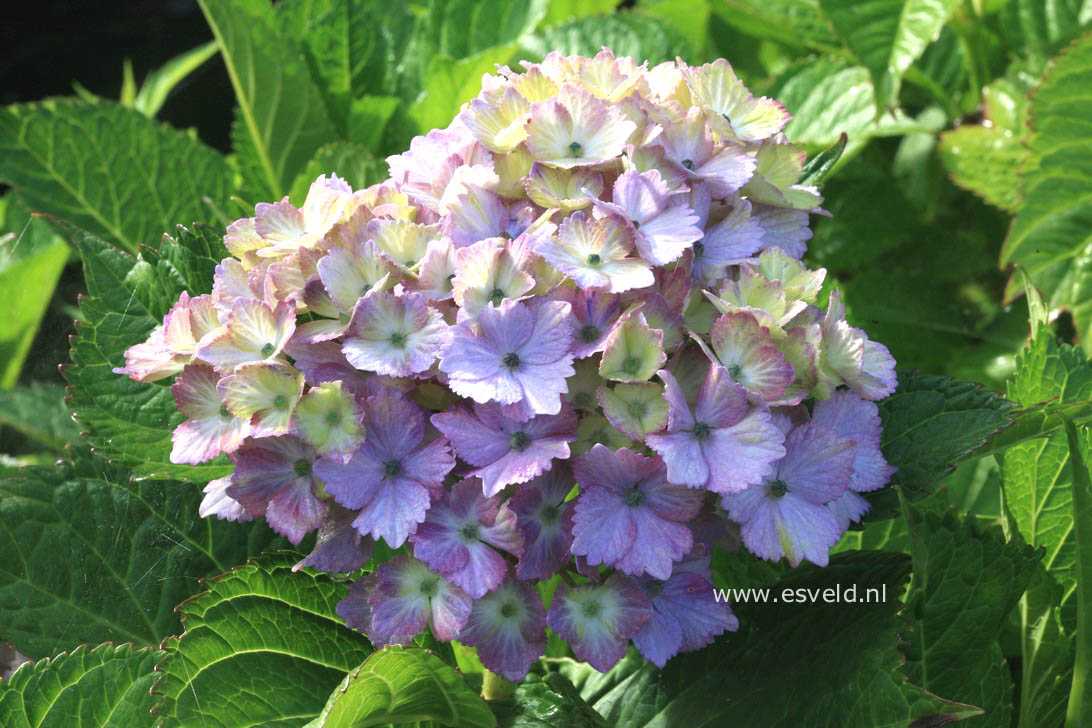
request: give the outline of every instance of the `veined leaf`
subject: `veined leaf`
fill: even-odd
[[[876,86],[876,102],[879,111],[896,106],[902,76],[913,61],[919,57],[930,42],[937,38],[957,0],[820,0],[820,6],[830,19],[835,29],[870,73]]]
[[[973,125],[967,125],[946,132],[941,135],[938,150],[941,159],[955,183],[980,197],[989,203],[1005,210],[1014,210],[1020,199],[1018,185],[1014,182],[1013,170],[1018,169],[1028,154],[1018,138],[997,129]]]
[[[220,48],[238,103],[238,114],[233,134],[245,189],[259,201],[278,199],[288,193],[292,182],[319,147],[335,138],[334,129],[320,95],[301,56],[277,29],[271,4],[266,0],[202,0],[200,4]],[[169,224],[189,221],[174,219]]]
[[[607,728],[607,724],[601,716],[585,702],[571,682],[559,673],[548,673],[540,682],[531,677],[517,685],[513,697],[505,701],[491,701],[490,706],[496,715],[499,728],[553,728],[558,725],[571,726],[575,728]]]
[[[40,383],[29,387],[19,387],[7,390],[0,390],[0,425],[12,428],[40,444],[57,451],[62,450],[66,445],[78,443],[79,430],[64,402],[65,392],[63,387],[52,384]]]
[[[434,26],[438,33],[438,51],[457,59],[467,58],[483,52],[490,48],[516,42],[532,32],[547,13],[548,0],[433,0],[430,9]]]
[[[34,664],[26,664],[7,681],[0,681],[0,723],[7,728],[130,728],[147,724],[154,699],[148,692],[155,678],[153,668],[165,653],[152,647],[136,648],[131,645],[104,644],[94,648],[85,645]]]
[[[545,15],[540,22],[540,27],[546,28],[589,16],[608,16],[617,4],[617,0],[549,0]]]
[[[514,43],[501,46],[490,47],[471,56],[455,60],[451,57],[441,55],[433,57],[429,65],[426,82],[419,99],[408,109],[408,113],[421,130],[446,127],[458,112],[461,105],[475,97],[480,92],[482,75],[494,71],[497,64],[507,63],[518,49]]]
[[[0,181],[10,184],[32,211],[49,213],[65,219],[132,252],[141,244],[155,244],[164,230],[208,217],[203,198],[218,202],[228,199],[232,175],[224,157],[192,136],[155,122],[138,112],[109,102],[87,103],[65,98],[33,104],[10,106],[0,111]]]
[[[569,659],[553,661],[580,691],[582,698],[616,728],[667,728],[673,726],[704,728],[729,725],[786,726],[838,726],[905,727],[921,720],[921,725],[940,725],[981,712],[974,707],[948,702],[910,683],[900,671],[903,659],[898,650],[900,625],[904,623],[896,613],[899,594],[909,573],[909,556],[888,552],[854,552],[834,555],[827,568],[796,568],[771,587],[771,594],[782,595],[785,589],[823,589],[856,584],[858,603],[794,603],[787,601],[732,605],[747,631],[722,637],[713,646],[673,658],[662,671],[632,652],[605,675]],[[862,601],[866,589],[874,589],[868,602]],[[822,690],[801,688],[821,684]]]
[[[67,229],[72,243],[82,257],[89,296],[81,300],[82,321],[78,323],[71,353],[72,362],[63,372],[72,389],[71,406],[78,422],[86,428],[89,441],[103,454],[132,468],[135,476],[175,477],[202,483],[229,474],[232,468],[225,456],[204,465],[176,465],[170,462],[171,434],[184,417],[177,411],[168,382],[140,383],[111,371],[124,364],[124,350],[145,340],[184,289],[194,296],[210,291],[214,267],[225,254],[219,232],[200,224],[191,230],[180,228],[173,239],[166,235],[159,251],[145,249],[141,256],[132,256],[75,227]]]
[[[1072,421],[1066,421],[1066,434],[1072,477],[1073,526],[1076,555],[1077,589],[1076,594],[1077,609],[1075,639],[1075,659],[1071,689],[1066,714],[1066,728],[1079,728],[1092,720],[1092,623],[1092,541],[1092,482],[1086,462],[1085,453],[1089,452],[1089,439],[1087,428],[1079,433]]]
[[[1033,96],[1030,114],[1032,131],[1030,139],[1031,155],[1022,181],[1024,197],[1001,251],[1001,264],[1016,263],[1025,267],[1040,290],[1053,292],[1049,302],[1052,309],[1066,308],[1071,311],[1086,351],[1092,351],[1092,298],[1092,257],[1088,254],[1092,245],[1092,117],[1087,112],[1087,89],[1092,87],[1092,38],[1092,34],[1077,42],[1054,61]]]
[[[912,623],[912,629],[904,634],[907,662],[905,670],[911,681],[936,694],[960,702],[981,706],[986,714],[968,721],[967,726],[1007,728],[1011,725],[1012,679],[997,641],[1008,616],[1024,592],[1041,555],[1020,541],[1007,542],[999,528],[981,529],[972,515],[961,520],[950,510],[939,516],[925,512],[904,501],[902,510],[910,533],[914,572],[904,614]]]
[[[350,673],[332,693],[325,707],[315,720],[307,724],[307,728],[363,728],[413,722],[431,721],[468,728],[495,728],[496,720],[484,700],[470,689],[460,673],[427,650],[392,646],[373,653],[358,667]]]
[[[24,469],[0,483],[0,633],[23,653],[33,658],[49,655],[74,644],[130,641],[140,644],[155,644],[178,629],[175,605],[198,590],[198,579],[225,569],[264,548],[285,543],[263,524],[241,525],[199,517],[200,488],[175,481],[132,481],[127,471],[80,453],[74,463]]]
[[[164,645],[169,654],[158,670],[163,674],[152,690],[161,697],[155,708],[165,727],[199,725],[211,728],[235,728],[239,726],[300,726],[319,715],[330,693],[372,650],[365,637],[349,629],[335,613],[335,605],[346,594],[346,587],[309,571],[293,572],[289,564],[247,564],[206,582],[207,591],[179,606],[186,632]]]
[[[1002,27],[1011,52],[1022,53],[1036,73],[1040,70],[1053,53],[1082,32],[1092,21],[1092,3],[1088,0],[1007,0],[1002,15]]]
[[[764,39],[773,40],[795,48],[804,48],[825,53],[842,54],[841,44],[831,31],[828,20],[821,13],[819,0],[723,0],[712,4],[714,12],[726,22],[748,35]]]
[[[626,12],[620,12],[604,17],[588,17],[543,30],[523,40],[521,56],[536,56],[540,58],[550,51],[556,50],[566,54],[593,56],[605,46],[612,49],[616,56],[631,56],[639,62],[646,59],[651,66],[664,61],[674,60],[678,56],[693,61],[693,44],[673,27],[653,17]]]
[[[334,142],[319,149],[315,156],[296,179],[293,184],[290,198],[298,205],[302,205],[310,186],[319,175],[333,173],[346,180],[353,189],[361,189],[384,180],[387,175],[387,166],[384,161],[375,159],[366,147],[348,142]]]

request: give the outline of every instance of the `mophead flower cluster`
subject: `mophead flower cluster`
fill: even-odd
[[[547,625],[569,643],[575,656],[605,671],[633,644],[658,666],[738,625],[728,606],[713,599],[711,549],[743,546],[764,559],[826,564],[830,547],[869,507],[861,494],[885,486],[893,470],[883,461],[876,401],[895,389],[894,363],[886,348],[848,324],[836,290],[820,301],[825,272],[803,266],[810,214],[822,213],[818,190],[798,184],[806,157],[780,133],[790,116],[778,102],[752,96],[724,60],[694,68],[680,61],[649,68],[605,50],[592,58],[554,54],[517,72],[502,66],[448,128],[414,139],[408,152],[388,158],[390,179],[357,192],[336,176],[317,178],[300,208],[285,200],[257,205],[254,216],[231,224],[211,295],[183,296],[146,342],[128,350],[123,373],[144,382],[176,375],[172,390],[185,420],[174,433],[173,462],[202,463],[227,452],[234,474],[208,485],[200,513],[238,520],[261,518],[295,544],[317,530],[314,550],[299,564],[333,572],[358,571],[380,538],[397,554],[355,581],[338,612],[377,645],[407,642],[429,626],[436,637],[475,646],[485,667],[518,681],[545,649]],[[560,580],[547,611],[535,586]]]

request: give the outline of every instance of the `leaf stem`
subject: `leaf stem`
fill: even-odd
[[[504,700],[512,697],[516,688],[516,684],[487,669],[483,669],[483,682],[481,694],[484,699],[488,701]]]
[[[1078,728],[1092,724],[1092,638],[1092,579],[1079,577],[1076,590],[1077,604],[1076,653],[1065,723],[1066,728]],[[1072,499],[1077,569],[1077,574],[1086,576],[1092,572],[1092,482],[1083,455],[1084,440],[1071,420],[1067,419],[1065,424],[1068,443],[1072,476]]]

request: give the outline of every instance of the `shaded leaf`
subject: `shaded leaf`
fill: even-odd
[[[1000,130],[972,125],[952,129],[941,135],[938,150],[941,159],[955,183],[1001,209],[1012,210],[1017,206],[1020,197],[1018,187],[1013,180],[1013,170],[1018,169],[1027,155],[1027,151],[1017,138]]]
[[[208,590],[179,606],[186,632],[164,644],[169,655],[157,669],[162,675],[152,690],[161,698],[154,707],[164,726],[196,725],[225,728],[245,725],[300,726],[319,714],[332,690],[372,651],[364,637],[346,627],[334,610],[347,588],[311,571],[292,572],[290,565],[248,563],[205,583]]]
[[[497,716],[499,728],[550,728],[561,725],[573,728],[606,728],[607,724],[597,712],[585,703],[572,683],[559,673],[549,673],[540,681],[526,681],[516,686],[515,693],[511,700],[500,702],[491,702],[490,706]]]
[[[524,40],[522,55],[531,55],[541,57],[553,49],[566,54],[593,56],[604,47],[611,48],[616,56],[631,56],[639,62],[647,60],[650,66],[679,57],[694,61],[692,44],[673,27],[653,17],[626,12],[620,12],[606,17],[588,17],[543,30]]]
[[[94,648],[85,645],[47,660],[25,665],[7,681],[0,681],[0,723],[7,728],[127,728],[148,724],[153,699],[148,690],[154,680],[153,667],[164,656],[162,651],[148,647],[138,649],[130,645],[104,644]]]
[[[0,389],[13,386],[17,382],[25,360],[69,255],[69,247],[59,240],[29,255],[20,257],[0,270],[0,289],[4,294],[5,313],[0,318]]]
[[[33,658],[49,655],[76,644],[119,640],[153,645],[179,628],[175,605],[198,590],[198,579],[225,569],[264,548],[285,543],[263,524],[241,525],[199,517],[200,488],[175,481],[132,481],[126,471],[81,454],[74,463],[24,469],[0,482],[0,633],[23,653]]]
[[[29,387],[21,387],[0,391],[0,425],[12,428],[40,444],[57,451],[63,449],[66,445],[78,443],[80,432],[64,402],[65,392],[62,386],[52,384],[39,383]]]

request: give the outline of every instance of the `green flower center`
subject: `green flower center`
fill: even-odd
[[[560,515],[560,510],[557,506],[550,504],[545,504],[539,510],[539,520],[546,524],[551,524],[557,521]]]
[[[274,407],[278,409],[285,409],[288,404],[287,398],[283,395],[278,394],[274,397],[273,402]]]
[[[434,578],[429,578],[421,581],[419,589],[421,594],[427,597],[432,597],[436,595],[438,591],[438,580]]]
[[[635,401],[628,404],[628,412],[633,416],[639,418],[645,415],[647,410],[645,402]]]
[[[734,380],[738,379],[741,372],[741,366],[738,364],[733,364],[726,367],[726,369],[731,378]]]
[[[596,601],[587,601],[582,606],[582,610],[585,616],[593,618],[598,616],[601,611],[601,605]]]
[[[505,602],[500,608],[499,612],[500,616],[507,619],[515,616],[518,610],[516,605],[512,602]]]
[[[409,268],[414,266],[415,265],[415,261],[411,259],[406,261],[405,266],[405,267]]]
[[[626,494],[626,503],[630,506],[639,506],[643,500],[643,493],[637,488],[635,487]]]
[[[577,392],[574,397],[573,400],[576,405],[582,408],[591,406],[593,401],[590,393],[586,392]]]
[[[312,465],[310,461],[304,458],[300,458],[293,463],[293,470],[297,477],[303,478],[309,476],[312,470]]]
[[[384,470],[387,476],[396,477],[400,475],[403,471],[403,467],[399,460],[392,460],[385,463]]]
[[[710,435],[712,430],[711,426],[703,422],[697,422],[694,427],[694,434],[696,439],[701,440],[707,439]]]
[[[505,293],[502,289],[498,288],[494,288],[489,297],[494,304],[499,305],[505,297]]]
[[[273,343],[267,343],[260,349],[260,354],[263,358],[267,358],[271,357],[274,353],[276,348]]]
[[[520,365],[520,358],[518,354],[514,352],[509,352],[503,356],[502,362],[507,368],[514,369]]]
[[[770,484],[768,492],[769,497],[774,499],[783,497],[788,491],[787,485],[782,480],[775,480]]]
[[[640,228],[640,222],[639,222],[635,220],[631,220],[631,223],[635,229],[635,230],[639,230]]]
[[[640,370],[641,360],[637,357],[632,356],[624,359],[622,366],[623,371],[629,374],[635,374]]]
[[[326,421],[329,425],[334,426],[338,425],[341,422],[342,416],[340,411],[335,409],[328,412],[325,418]]]
[[[692,160],[688,159],[684,159],[681,163],[684,168],[688,170],[694,170],[694,164]]]
[[[597,254],[593,253],[588,255],[586,260],[589,265],[596,266],[601,263],[601,257]]]
[[[477,524],[473,523],[469,523],[460,528],[460,537],[466,542],[471,542],[477,540],[479,536],[479,528]]]
[[[360,296],[363,296],[367,294],[371,288],[371,284],[369,284],[365,283],[362,287],[361,289]]]
[[[226,405],[222,404],[219,411],[221,418],[225,420],[229,420],[233,418],[233,415],[227,407]]]
[[[663,592],[664,586],[664,582],[657,580],[652,580],[644,585],[644,590],[649,599],[655,599]]]
[[[576,158],[581,157],[583,153],[583,148],[581,144],[575,141],[569,144],[568,149],[571,157]]]
[[[700,241],[698,241],[693,244],[693,249],[695,257],[702,257],[704,254],[704,244]]]
[[[511,434],[510,441],[511,448],[522,451],[530,445],[531,441],[530,437],[525,433],[521,431]]]
[[[584,342],[591,343],[597,340],[601,334],[601,330],[593,325],[589,324],[582,327],[580,331],[580,335]]]

